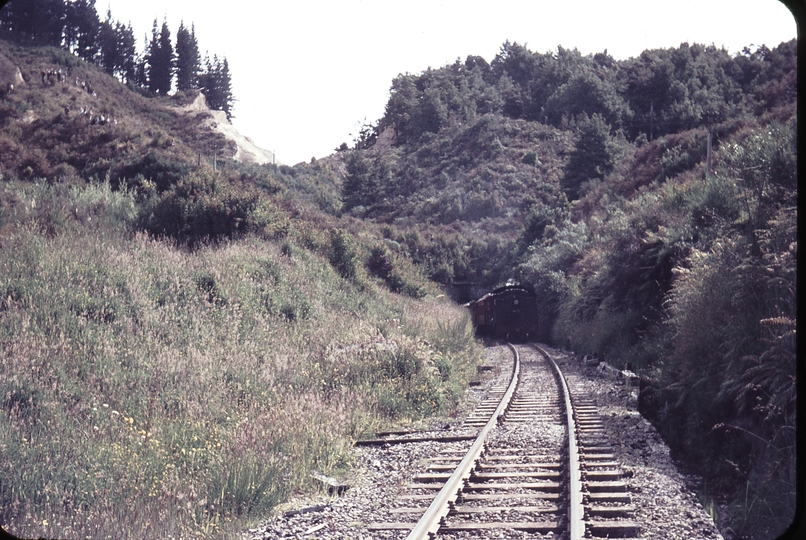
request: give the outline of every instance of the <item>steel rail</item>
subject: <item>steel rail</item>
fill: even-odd
[[[568,528],[570,540],[581,540],[585,535],[585,528],[582,482],[579,461],[579,451],[577,442],[573,409],[570,398],[570,391],[564,376],[556,362],[541,347],[533,346],[552,364],[558,377],[562,389],[566,412],[568,439],[568,453],[569,465],[568,476],[569,480],[568,485],[569,491]]]
[[[481,431],[470,449],[430,505],[422,517],[408,535],[406,540],[422,540],[426,538],[432,538],[437,532],[442,524],[443,518],[449,513],[451,505],[457,500],[459,493],[475,467],[484,447],[488,434],[498,423],[505,413],[514,394],[518,381],[520,369],[520,359],[517,351],[511,344],[507,343],[515,357],[514,367],[509,385],[501,401],[490,419]]]

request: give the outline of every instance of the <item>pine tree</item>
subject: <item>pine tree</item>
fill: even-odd
[[[231,120],[233,116],[231,110],[234,100],[231,87],[231,81],[227,59],[225,57],[221,65],[218,84],[221,97],[221,101],[220,105],[222,110],[227,114],[227,118]]]
[[[228,63],[225,57],[221,62],[215,54],[211,62],[208,55],[205,61],[206,67],[206,71],[200,78],[200,87],[206,98],[209,107],[214,110],[223,110],[227,115],[228,119],[232,119],[231,109],[235,100],[232,94],[230,77]]]
[[[116,43],[118,52],[117,57],[119,62],[116,67],[119,77],[127,83],[136,83],[136,60],[137,56],[135,40],[131,23],[127,26],[117,23],[116,28]]]
[[[114,75],[116,67],[121,63],[118,57],[119,51],[116,31],[112,21],[111,10],[107,10],[107,19],[101,24],[98,36],[98,47],[100,50],[100,63],[105,72],[110,75]]]
[[[86,61],[93,61],[98,53],[99,34],[101,25],[95,6],[95,0],[77,0],[67,4],[64,30],[66,47]]]
[[[13,0],[5,5],[0,12],[0,27],[11,32],[16,38],[24,42],[31,42],[60,47],[65,23],[66,7],[64,0]]]
[[[148,90],[152,92],[156,92],[156,87],[154,71],[154,63],[159,61],[159,42],[157,30],[157,19],[154,19],[150,41],[147,45],[142,59],[145,73],[144,74],[144,81],[147,85]]]
[[[579,124],[579,138],[565,168],[564,176],[559,183],[570,201],[579,198],[581,185],[590,180],[601,179],[612,171],[614,164],[614,154],[610,137],[610,127],[599,114],[595,114],[589,118],[583,112],[583,118]]]
[[[201,66],[201,61],[195,34],[195,27],[192,26],[190,31],[181,23],[177,33],[176,58],[177,88],[182,91],[186,91],[199,86],[199,74]]]
[[[173,48],[170,38],[170,32],[166,21],[163,22],[162,27],[159,33],[157,31],[157,22],[155,18],[153,25],[151,41],[148,48],[148,52],[146,57],[148,65],[148,89],[152,92],[167,95],[171,89],[174,66],[174,59]]]
[[[359,206],[370,206],[377,196],[378,188],[377,181],[373,173],[370,161],[365,158],[363,152],[359,151],[355,151],[348,154],[345,160],[347,172],[346,178],[342,188],[342,198],[345,212]]]

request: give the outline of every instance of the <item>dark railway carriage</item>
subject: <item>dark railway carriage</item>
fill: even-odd
[[[522,286],[507,286],[498,289],[467,305],[471,312],[474,325],[478,334],[491,336],[512,341],[526,341],[537,338],[538,324],[537,299],[535,293]]]

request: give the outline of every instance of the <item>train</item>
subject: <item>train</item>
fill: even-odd
[[[508,285],[494,290],[475,301],[470,302],[464,305],[470,310],[473,323],[476,329],[477,334],[512,341],[520,341],[524,342],[537,339],[539,320],[536,294],[528,288],[520,285]]]

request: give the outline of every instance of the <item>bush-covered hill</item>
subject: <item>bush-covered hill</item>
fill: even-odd
[[[796,41],[770,48],[762,46],[731,55],[712,46],[682,44],[677,48],[646,51],[636,58],[618,62],[604,53],[587,56],[566,49],[540,54],[508,42],[490,63],[478,57],[394,79],[384,117],[363,130],[354,148],[343,151],[342,212],[385,224],[384,235],[398,242],[439,282],[473,281],[490,287],[512,280],[534,287],[541,301],[542,339],[637,370],[644,379],[640,408],[659,428],[678,457],[706,477],[705,497],[727,500],[719,517],[724,530],[741,537],[770,538],[787,526],[794,513],[796,268],[797,264]]]

